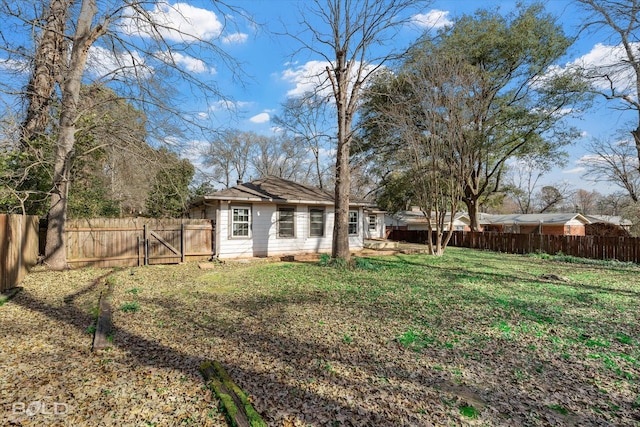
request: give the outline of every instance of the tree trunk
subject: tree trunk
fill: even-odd
[[[70,168],[74,150],[75,138],[75,122],[82,78],[90,46],[105,29],[102,25],[92,31],[91,24],[97,12],[95,0],[83,0],[76,28],[68,69],[62,86],[62,99],[59,134],[55,152],[54,164],[53,185],[51,193],[45,251],[45,261],[51,270],[62,270],[68,268],[66,260],[66,247],[65,224],[67,213]]]
[[[345,135],[349,130],[343,113],[339,114],[338,143],[336,158],[335,206],[335,213],[332,248],[332,257],[346,260],[350,260],[348,222],[349,218],[350,169],[349,162],[350,147],[349,140]]]
[[[26,145],[45,131],[49,123],[50,115],[49,109],[56,84],[61,76],[62,60],[66,45],[64,41],[64,36],[70,0],[51,0],[46,14],[43,18],[46,23],[40,35],[33,64],[33,68],[26,92],[28,103],[25,119],[22,124],[21,133],[21,142]]]
[[[476,232],[481,230],[479,222],[479,215],[477,203],[478,201],[477,197],[474,197],[474,195],[471,195],[464,198],[464,201],[467,207],[467,211],[470,219],[470,230]]]
[[[336,64],[333,75],[327,66],[327,72],[332,83],[337,112],[337,122],[338,126],[337,133],[336,171],[335,194],[335,212],[332,249],[332,258],[350,260],[348,221],[349,213],[350,183],[351,179],[349,159],[350,155],[351,127],[350,101],[348,97],[350,66],[346,60],[346,50],[337,49],[336,54]],[[352,98],[356,93],[352,91]]]
[[[639,125],[635,130],[631,131],[631,133],[634,139],[636,149],[639,162],[638,163],[638,170],[640,173],[640,122]]]

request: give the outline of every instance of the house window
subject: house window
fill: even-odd
[[[358,233],[358,211],[349,211],[348,224],[348,231],[349,235],[357,235]]]
[[[231,237],[250,237],[250,208],[246,207],[232,207],[231,210],[232,217],[231,226]]]
[[[277,227],[278,237],[283,238],[295,238],[295,228],[294,219],[295,209],[292,207],[279,207],[278,210]]]
[[[324,209],[310,209],[309,214],[310,219],[309,232],[309,237],[320,237],[324,236]]]
[[[368,228],[369,231],[374,231],[378,228],[377,227],[376,215],[369,215],[369,219]]]

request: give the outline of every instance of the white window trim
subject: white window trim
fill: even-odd
[[[309,225],[308,223],[309,231],[309,237],[316,238],[321,238],[325,236],[326,232],[326,209],[324,208],[317,208],[313,207],[315,208],[309,208],[308,212],[309,218]],[[311,232],[311,212],[313,211],[318,211],[322,213],[322,231],[320,235],[312,235]]]
[[[230,205],[229,208],[229,239],[252,239],[252,207],[244,205]],[[232,233],[234,233],[233,226],[235,222],[233,217],[233,213],[234,209],[247,209],[248,213],[248,236],[236,236]],[[237,222],[240,223],[245,223],[243,222]]]
[[[355,224],[356,229],[356,233],[348,233],[349,236],[358,236],[359,234],[359,211],[357,210],[349,210],[348,215],[348,232],[351,224]],[[353,211],[356,215],[355,223],[350,220],[351,214]]]
[[[297,217],[297,210],[295,206],[282,205],[284,206],[276,206],[276,239],[296,239],[297,233],[296,219]],[[292,222],[293,228],[293,236],[280,236],[280,210],[282,209],[292,210],[293,214]]]
[[[369,214],[368,217],[368,231],[376,231],[378,227],[377,226],[377,215],[373,214]],[[373,218],[373,221],[370,220]]]

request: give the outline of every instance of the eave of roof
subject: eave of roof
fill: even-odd
[[[201,197],[192,202],[192,206],[197,206],[210,201],[222,201],[256,203],[269,203],[300,204],[326,206],[335,206],[333,194],[325,190],[315,187],[275,177],[267,177],[245,183]],[[348,206],[367,207],[375,208],[376,204],[360,200],[351,200]]]

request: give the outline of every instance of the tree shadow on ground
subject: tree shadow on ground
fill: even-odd
[[[186,375],[200,379],[199,366],[213,356],[224,356],[220,354],[191,354],[147,338],[131,332],[114,324],[112,330],[115,337],[113,345],[126,351],[132,363],[157,368],[166,368],[182,372]],[[386,413],[375,413],[362,408],[353,408],[344,403],[317,393],[305,392],[304,400],[309,402],[309,412],[303,415],[304,419],[313,424],[324,425],[338,420],[343,425],[363,425],[351,420],[362,419],[372,420],[377,425],[398,425],[398,421]],[[11,301],[30,311],[37,312],[57,322],[61,322],[84,332],[95,320],[92,314],[82,311],[72,303],[77,296],[89,293],[103,284],[102,279],[109,275],[104,273],[84,288],[65,298],[65,304],[58,306],[51,305],[37,298],[26,289]],[[296,396],[300,390],[288,383],[286,378],[274,379],[268,373],[255,371],[250,364],[228,358],[222,361],[233,377],[246,379],[240,385],[251,389],[252,383],[265,384],[269,385],[263,392],[275,397],[277,392],[281,396]],[[246,334],[235,343],[240,346],[252,348],[253,344],[269,343],[268,335]],[[336,418],[319,420],[314,417],[314,407],[329,408]],[[226,338],[217,328],[210,328],[196,322],[189,321],[195,328]],[[180,307],[176,307],[175,301],[164,301],[156,300],[155,303],[180,313]],[[264,414],[269,420],[274,420],[274,414]],[[227,333],[233,332],[233,325],[228,325]],[[414,419],[410,424],[419,424],[419,420]],[[297,345],[302,348],[306,345],[301,342]],[[309,351],[320,351],[311,347]],[[300,415],[292,411],[291,416]],[[207,389],[202,393],[211,393]],[[91,347],[88,341],[87,348]]]

